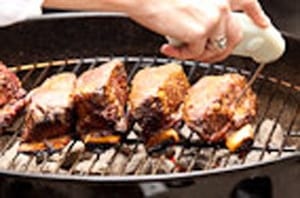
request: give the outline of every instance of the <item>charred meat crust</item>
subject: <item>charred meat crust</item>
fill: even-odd
[[[74,114],[73,109],[74,101],[72,95],[72,93],[75,87],[76,77],[74,74],[65,72],[54,76],[49,78],[39,87],[35,89],[30,92],[27,98],[27,106],[25,118],[25,123],[22,135],[23,142],[39,142],[47,139],[56,138],[60,136],[74,132],[72,128],[74,124]]]
[[[164,114],[162,106],[162,104],[159,98],[149,98],[139,107],[133,112],[132,116],[133,116],[135,120],[143,130],[143,136],[146,140],[150,138],[153,133],[157,132],[159,129],[164,127],[167,123],[167,121],[168,117]]]
[[[16,75],[16,74],[11,71],[1,62],[0,63],[0,133],[5,128],[10,126],[19,112],[23,109],[25,105],[25,101],[24,98],[26,94],[26,92],[22,87],[22,85],[19,79]]]
[[[121,132],[127,131],[128,126],[128,122],[125,110],[126,103],[128,95],[127,75],[123,63],[117,60],[115,60],[102,65],[99,67],[85,72],[78,78],[75,95],[75,107],[78,118],[76,129],[79,134],[83,135],[88,133],[97,131],[99,137],[103,136],[112,135],[114,131]]]
[[[245,125],[254,121],[256,114],[256,110],[257,106],[256,101],[256,96],[252,90],[248,89],[243,97],[237,102],[235,102],[238,97],[247,83],[246,78],[238,74],[227,74],[220,76],[206,76],[201,79],[189,90],[184,102],[183,115],[184,120],[191,129],[198,132],[201,137],[205,140],[213,143],[223,141],[227,133],[231,131],[236,130]]]
[[[147,145],[150,145],[146,143],[151,140],[151,145],[155,145],[151,139],[159,133],[173,127],[171,123],[176,123],[172,115],[177,113],[182,102],[185,94],[190,85],[184,72],[181,66],[173,63],[156,67],[146,68],[138,72],[132,81],[132,88],[129,97],[129,106],[130,114],[134,120],[138,123],[142,130],[142,136]],[[159,138],[155,138],[156,144],[160,144]],[[161,137],[167,138],[162,135]]]
[[[35,120],[33,115],[38,113],[34,112],[36,110],[31,110],[26,117],[25,121],[26,125],[25,129],[23,130],[23,134],[22,136],[25,142],[35,142],[42,141],[49,138],[53,138],[59,136],[63,134],[69,133],[73,131],[72,127],[75,120],[74,119],[74,114],[72,110],[70,109],[66,109],[65,108],[64,113],[51,111],[47,112],[39,112],[43,114],[43,116],[40,121]]]

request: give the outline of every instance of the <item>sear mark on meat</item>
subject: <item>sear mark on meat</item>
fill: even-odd
[[[141,134],[148,148],[157,146],[161,144],[165,141],[171,140],[175,142],[179,140],[178,134],[172,129],[176,122],[175,119],[181,119],[181,116],[173,116],[179,113],[179,109],[187,90],[190,86],[187,78],[181,66],[174,63],[168,64],[156,67],[148,67],[139,71],[134,77],[132,81],[132,88],[129,97],[129,110],[132,117],[139,125],[141,129]]]
[[[125,133],[129,127],[128,118],[125,111],[128,94],[127,76],[124,64],[118,60],[114,60],[91,70],[84,72],[78,79],[75,94],[75,106],[78,119],[76,129],[86,144],[115,144],[120,142],[120,134]]]

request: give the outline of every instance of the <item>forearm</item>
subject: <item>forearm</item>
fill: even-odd
[[[44,0],[43,6],[49,8],[58,8],[63,9],[78,10],[99,11],[123,12],[127,12],[133,9],[136,9],[136,3],[140,0]]]

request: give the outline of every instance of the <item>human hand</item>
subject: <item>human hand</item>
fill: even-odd
[[[141,24],[163,35],[167,35],[184,43],[185,44],[179,47],[175,47],[169,44],[164,44],[161,48],[161,52],[169,56],[181,59],[193,59],[208,62],[214,62],[222,60],[229,55],[242,38],[242,32],[237,21],[235,21],[232,15],[232,10],[240,10],[244,11],[252,17],[257,24],[261,26],[267,26],[266,22],[264,23],[263,15],[258,11],[254,12],[249,9],[252,8],[260,8],[258,3],[256,1],[244,0],[240,0],[239,4],[234,5],[236,0],[200,0],[166,0],[162,1],[154,0],[150,0],[146,1],[143,1],[134,12],[128,12],[129,16]],[[218,48],[214,42],[218,39],[226,39],[224,48]],[[247,3],[240,3],[244,1]]]
[[[223,60],[231,54],[233,49],[234,49],[241,39],[239,37],[238,42],[234,42],[238,40],[232,40],[230,41],[231,36],[235,36],[235,30],[236,32],[236,36],[240,37],[240,32],[241,30],[239,26],[238,29],[234,30],[234,28],[237,28],[236,19],[232,17],[232,12],[235,11],[243,12],[247,15],[248,15],[251,20],[258,26],[261,28],[265,28],[269,26],[270,24],[270,20],[264,12],[258,1],[259,0],[228,0],[230,6],[231,16],[228,20],[227,23],[229,24],[227,28],[229,28],[228,31],[227,36],[224,38],[229,39],[227,43],[228,46],[222,51],[218,53],[216,52],[216,48],[211,49],[208,47],[212,46],[208,43],[206,46],[208,49],[197,59],[199,60],[207,62],[215,62]],[[214,38],[218,38],[217,35],[216,36],[212,36],[211,38],[212,42]]]

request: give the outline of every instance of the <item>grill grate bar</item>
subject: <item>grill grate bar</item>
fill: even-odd
[[[56,173],[58,173],[59,170],[63,164],[66,160],[68,154],[70,153],[76,142],[77,141],[72,141],[70,145],[66,148],[66,152],[64,152],[62,153],[62,157],[58,162],[56,169],[55,168],[53,172]]]
[[[21,118],[20,118],[16,121],[17,123],[15,125],[16,131],[6,144],[3,147],[0,153],[1,153],[2,156],[6,151],[9,148],[14,144],[17,139],[17,138],[21,132],[21,128],[23,119]],[[30,88],[31,89],[41,81],[42,81],[43,77],[45,77],[46,74],[49,68],[48,66],[47,68],[43,69],[43,70],[38,78],[35,80]],[[31,71],[27,72],[25,76],[21,79],[22,83],[25,84],[29,79],[34,70],[34,69]],[[35,66],[37,64],[34,64],[34,68]]]
[[[138,143],[134,144],[133,148],[132,148],[130,153],[128,157],[127,156],[127,160],[129,163],[132,159],[138,148]],[[126,170],[127,165],[123,166],[121,170],[120,169],[120,174],[124,174]]]
[[[26,75],[24,75],[21,79],[22,84],[23,84],[28,81],[32,74],[34,70],[33,68],[32,70],[28,70],[26,73]]]
[[[140,56],[138,61],[134,64],[133,68],[131,69],[129,74],[128,77],[128,82],[132,82],[130,81],[132,80],[134,75],[138,70],[141,66],[141,64],[143,61],[143,56]]]
[[[145,159],[142,159],[135,172],[134,171],[134,175],[139,175],[143,174],[143,170],[147,163],[147,161],[148,163],[150,159],[146,157]]]
[[[61,160],[58,164],[57,169],[56,167],[55,172],[58,172],[61,167],[63,164],[63,162],[65,162],[68,155],[73,148],[76,143],[76,141],[72,141],[70,146],[67,148],[67,152],[63,154],[63,156]],[[79,70],[83,67],[84,63],[83,59],[80,59],[78,63],[75,66],[71,72],[77,74]],[[74,169],[78,163],[80,159],[81,155],[80,153],[77,157],[77,158],[69,170],[69,174],[73,174],[72,173]],[[89,68],[93,68],[96,65],[97,61],[95,57],[94,61],[89,64]]]
[[[231,153],[227,154],[229,155],[226,155],[223,163],[223,167],[227,167],[229,164],[230,159],[231,155]]]
[[[191,66],[189,71],[187,75],[187,77],[191,82],[191,79],[194,74],[196,70],[196,67],[199,65],[195,63],[195,64]],[[181,65],[186,65],[185,62]]]
[[[76,167],[79,163],[81,158],[82,158],[82,157],[84,153],[83,151],[80,151],[76,158],[74,162],[68,171],[68,174],[73,174]]]
[[[152,166],[151,174],[154,175],[158,173],[159,169],[160,165],[161,167],[162,161],[163,159],[164,161],[165,157],[166,156],[162,155],[158,158],[156,159],[150,159],[151,164],[155,164],[153,165]],[[156,163],[153,163],[153,161],[156,161]]]
[[[29,167],[31,162],[33,161],[34,157],[33,155],[30,155],[26,163],[24,164],[23,165],[23,170],[21,171],[25,172],[28,171]]]
[[[83,65],[83,61],[81,58],[78,63],[76,65],[72,71],[73,73],[77,74],[79,70],[82,66]]]
[[[100,154],[98,153],[96,153],[96,155],[95,159],[93,159],[90,165],[86,170],[82,170],[81,173],[81,175],[86,175],[91,174],[92,170],[94,167],[96,163],[100,158]]]
[[[110,159],[107,164],[108,164],[107,168],[105,170],[102,174],[103,175],[109,175],[112,171],[112,166],[117,158],[117,157],[120,153],[121,150],[124,145],[124,142],[122,142],[121,145],[118,145],[114,152],[114,153]],[[128,75],[129,81],[133,78],[133,76],[138,69],[142,67],[143,60],[143,56],[140,56],[137,61],[136,63],[131,70]],[[154,56],[150,64],[151,65],[155,65],[157,62],[157,58],[155,57]],[[122,170],[119,170],[120,174],[123,174],[126,168],[126,166],[122,166],[124,167],[120,169]],[[125,65],[127,60],[128,62],[128,58],[126,55],[123,61],[125,62]],[[138,146],[138,143],[135,144],[135,150]],[[129,156],[128,163],[132,157]],[[115,56],[111,56],[111,61],[114,57]]]
[[[21,130],[22,120],[24,119],[20,118],[16,121],[15,127],[16,125],[16,131],[17,132],[13,133],[12,137],[8,140],[1,150],[0,155],[0,156],[4,155],[5,152],[14,144],[17,139],[19,134],[20,134]]]
[[[203,149],[202,147],[198,147],[197,149],[196,147],[196,155],[192,160],[189,165],[187,169],[188,172],[192,171],[192,170],[194,167],[196,163],[196,162],[200,156],[200,154]],[[204,76],[209,75],[210,75],[210,73],[218,72],[217,73],[221,72],[222,71],[216,70],[216,69],[214,65],[209,65],[208,69],[205,71]],[[213,150],[210,156],[210,158],[209,158],[207,163],[206,163],[204,168],[206,169],[210,168],[209,165],[209,164],[213,162],[212,161],[214,157],[215,153],[215,148],[213,148]],[[224,66],[223,69],[224,72],[226,70],[226,66]],[[196,134],[198,135],[197,132]]]
[[[189,80],[190,82],[194,74],[197,67],[199,67],[199,62],[197,65],[196,63],[192,66],[191,66],[190,70],[187,76]],[[185,150],[185,149],[186,148],[182,147],[179,152],[179,154],[176,160],[179,161],[180,161],[182,157],[183,159],[183,154]],[[189,134],[187,138],[187,140],[189,140],[190,141],[192,137],[195,132],[193,132],[190,130],[189,129]],[[175,172],[174,173],[178,172],[178,168],[177,170],[175,165],[173,169],[171,169],[171,172]],[[212,67],[211,64],[207,71],[209,73],[212,69]],[[186,65],[186,62],[184,62],[183,65]]]
[[[204,169],[209,169],[214,166],[214,161],[216,157],[217,149],[215,148],[211,151],[211,155],[209,155],[208,163],[206,165]]]
[[[267,100],[267,103],[263,112],[262,113],[260,118],[258,118],[258,120],[254,133],[254,139],[255,141],[261,128],[261,126],[267,116],[267,114],[269,111],[272,103],[275,97],[278,93],[278,86],[276,86],[275,88],[269,96]],[[246,160],[246,156],[244,156],[244,160],[243,158],[242,162],[243,164]],[[263,151],[262,150],[260,147],[259,152]],[[264,83],[263,83],[262,87],[266,84]],[[262,88],[261,91],[262,93]],[[278,85],[278,83],[276,84]]]
[[[57,74],[63,72],[67,66],[68,64],[68,59],[65,59],[64,61],[64,65],[63,63],[60,67],[59,66],[56,72]]]
[[[52,66],[51,65],[50,63],[47,68],[46,66],[33,84],[32,83],[32,88],[36,87],[39,83],[41,83],[43,79],[45,79],[46,76],[48,71],[50,70],[48,69]]]
[[[177,158],[178,159],[174,159],[179,162],[183,157],[184,151],[187,150],[183,147],[181,147],[179,153],[179,154]],[[192,137],[194,132],[193,132],[189,130],[189,134],[187,138],[189,140],[191,140]],[[180,170],[176,169],[176,165],[171,171],[171,172],[175,173],[179,171]]]
[[[19,154],[18,152],[12,159],[9,163],[7,169],[14,169],[14,163],[17,158],[18,158]]]
[[[286,146],[288,137],[292,137],[294,136],[290,136],[292,129],[296,122],[297,118],[300,114],[300,106],[298,103],[297,108],[293,116],[286,132],[285,137],[282,143],[278,152],[278,157],[279,155],[280,157],[285,150],[284,146],[285,147]],[[298,138],[300,138],[299,136]]]
[[[179,162],[183,157],[184,151],[187,150],[183,147],[182,147],[179,152],[179,154],[176,160]],[[193,75],[194,75],[196,66],[194,65],[189,72],[188,77],[188,78],[190,82]],[[195,135],[195,132],[194,132],[190,130],[189,129],[189,134],[187,138],[187,140],[189,140],[190,141],[193,136],[194,133]],[[179,171],[176,167],[176,166],[170,171],[175,173]],[[210,65],[210,67],[206,70],[208,74],[212,69],[212,65]],[[187,168],[187,169],[192,166],[193,166],[193,162],[191,162]],[[186,65],[186,62],[185,63]]]
[[[108,174],[112,172],[112,168],[111,166],[116,158],[119,152],[120,148],[120,146],[118,146],[114,151],[113,155],[112,156],[108,162],[107,164],[108,164],[107,168],[103,171],[102,175],[110,175]]]
[[[44,172],[44,169],[47,163],[49,158],[49,154],[46,152],[40,152],[39,155],[40,158],[42,158],[42,161],[40,165],[39,166],[39,170],[40,172]]]
[[[257,96],[259,99],[262,95],[262,91],[263,89],[266,85],[266,78],[265,78],[263,79],[262,79],[260,84],[259,85],[259,86],[257,90]],[[241,158],[241,163],[239,164],[242,164],[240,165],[245,164],[247,156],[248,155],[242,155]],[[257,127],[259,126],[256,126],[255,133],[256,136],[257,134]],[[254,149],[254,147],[253,147],[250,149]],[[261,120],[263,117],[259,120],[263,121]]]
[[[96,57],[94,60],[94,62],[93,62],[89,65],[88,70],[90,70],[94,68],[95,68],[95,67],[98,63],[98,61]],[[81,61],[82,61],[80,66],[78,67],[81,67],[83,63],[83,62],[82,58]]]
[[[267,116],[267,114],[271,106],[272,102],[274,99],[276,95],[277,93],[278,95],[278,87],[276,87],[273,91],[268,98],[267,104],[257,124],[254,132],[255,136],[257,135],[260,130],[261,125]]]
[[[286,108],[288,99],[288,97],[289,99],[288,94],[283,101],[282,104],[282,105],[279,110],[276,117],[275,121],[268,136],[267,140],[263,149],[259,157],[260,160],[262,160],[266,151],[266,149],[270,146],[268,146],[270,142],[276,128],[277,127],[282,114]]]
[[[208,163],[207,163],[205,168],[207,169],[212,168],[213,164],[213,161],[215,157],[216,153],[216,148],[214,148],[212,152],[212,155],[209,156],[209,160]],[[226,167],[229,161],[229,159],[231,155],[230,152],[229,154],[225,156],[225,162],[223,166],[224,167]],[[225,65],[221,71],[223,73],[225,73],[227,71],[227,67]],[[240,73],[241,73],[241,72],[239,69],[235,72]]]
[[[66,150],[68,151],[66,152],[61,151],[60,153],[62,157],[61,158],[57,163],[57,165],[52,172],[54,173],[58,173],[61,167],[65,161],[69,152],[71,151],[76,142],[77,141],[72,141],[69,146],[67,146]],[[64,70],[68,65],[68,59],[66,59],[62,65],[62,66],[57,68],[56,73],[57,74],[58,74],[64,71]],[[77,73],[83,64],[83,62],[81,59],[80,62],[79,60],[73,69],[72,68],[72,73]],[[44,159],[41,166],[41,171],[47,162],[48,157],[46,158],[44,158]]]

